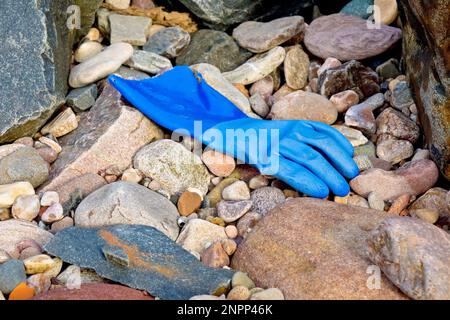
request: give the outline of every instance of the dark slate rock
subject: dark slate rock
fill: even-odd
[[[68,95],[66,99],[66,104],[71,107],[77,112],[82,112],[87,110],[93,106],[98,96],[97,84],[93,84],[88,86],[72,90]]]
[[[391,98],[391,103],[396,109],[401,110],[406,107],[407,107],[411,106],[414,102],[412,98],[411,92],[407,82],[405,81],[400,81],[395,87],[392,93]]]
[[[151,227],[136,225],[117,225],[104,228],[83,228],[73,227],[61,231],[45,246],[45,250],[51,254],[59,257],[68,263],[95,270],[97,274],[103,277],[139,290],[144,290],[157,297],[170,300],[187,299],[195,295],[206,294],[221,294],[227,289],[234,271],[223,269],[213,269],[206,267],[192,255],[176,244],[162,233]]]
[[[349,15],[357,16],[362,18],[365,19],[369,18],[371,14],[369,10],[368,10],[370,6],[373,6],[374,2],[374,0],[353,0],[344,7],[340,12]]]
[[[376,71],[379,75],[381,77],[384,79],[394,79],[401,74],[398,68],[399,62],[395,59],[389,59],[389,60],[381,64],[376,67]]]
[[[0,292],[5,294],[9,294],[19,283],[26,281],[26,277],[25,270],[23,262],[19,260],[12,259],[0,265]]]
[[[224,32],[204,29],[203,29],[193,34],[190,45],[186,48],[176,60],[176,65],[191,65],[201,63],[206,63],[214,65],[223,72],[225,72],[233,70],[242,64],[252,56],[251,53],[239,47],[232,37]]]
[[[190,34],[179,27],[169,27],[171,28],[166,28],[158,32],[148,39],[147,43],[142,49],[169,58],[174,58],[178,56],[184,48],[188,46],[190,42]]]

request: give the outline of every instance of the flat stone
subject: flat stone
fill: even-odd
[[[250,191],[247,185],[244,181],[237,181],[232,184],[226,187],[222,192],[222,198],[225,200],[234,201],[249,200],[250,198]]]
[[[378,93],[361,103],[353,106],[346,112],[345,117],[345,124],[350,127],[353,127],[364,132],[369,135],[375,134],[377,130],[377,126],[375,117],[373,111],[381,107],[384,103],[384,94]]]
[[[274,48],[275,47],[282,44],[305,30],[304,18],[300,16],[291,16],[289,17],[280,18],[266,23],[253,21],[248,21],[241,24],[233,30],[233,37],[241,47],[255,53],[262,53]]]
[[[368,98],[380,92],[379,79],[377,73],[371,69],[363,65],[358,61],[352,60],[345,63],[338,67],[326,69],[325,71],[320,74],[318,84],[320,89],[320,93],[328,97],[346,90],[352,90],[358,93],[361,100],[365,97]]]
[[[106,77],[119,69],[119,67],[133,55],[133,47],[129,44],[120,42],[111,45],[105,49],[105,50],[86,61],[74,67],[70,72],[69,83],[72,88],[78,88],[86,86]]]
[[[308,120],[322,122],[328,124],[332,124],[337,120],[338,114],[337,110],[333,103],[323,96],[313,93],[300,90],[287,95],[279,100],[273,105],[269,116],[274,120]]]
[[[47,179],[49,174],[49,167],[47,163],[37,152],[34,148],[28,147],[23,147],[8,155],[0,159],[0,185],[9,184],[16,182],[28,181],[35,187],[37,187],[44,183]]]
[[[189,45],[191,39],[190,34],[179,27],[171,27],[169,28],[165,28],[156,33],[148,39],[147,43],[144,45],[143,50],[157,54],[165,57],[170,59],[175,58]]]
[[[387,139],[377,144],[377,156],[381,159],[389,162],[393,164],[399,163],[403,160],[410,158],[414,152],[414,148],[410,141],[403,140],[391,139]]]
[[[89,112],[82,113],[79,126],[76,130],[59,140],[63,149],[51,169],[49,182],[40,191],[58,191],[62,197],[59,187],[69,181],[88,173],[96,174],[105,168],[115,165],[123,170],[131,166],[132,158],[140,148],[154,140],[162,137],[162,130],[136,109],[131,107],[121,99],[120,94],[111,85],[106,84],[99,99]]]
[[[110,39],[111,37],[111,44],[120,43],[128,43],[135,46],[142,46],[146,44],[147,40],[147,35],[152,24],[152,20],[147,17],[112,14],[109,17],[111,32]]]
[[[36,225],[32,223],[24,221],[11,219],[12,220],[0,221],[0,249],[4,250],[13,256],[16,251],[16,244],[24,240],[33,240],[42,246],[48,242],[53,236],[52,234],[40,228]]]
[[[209,192],[205,198],[206,202],[208,202],[210,206],[214,208],[222,199],[222,191],[228,186],[237,181],[238,181],[238,179],[233,177],[229,177],[224,179]]]
[[[351,90],[345,90],[345,91],[338,93],[335,94],[330,97],[330,101],[335,105],[339,113],[344,113],[351,107],[359,103],[359,96],[355,91]]]
[[[128,9],[130,5],[131,0],[106,0],[105,2],[112,5],[113,6],[118,9]]]
[[[192,70],[199,72],[202,76],[206,83],[212,87],[221,94],[236,105],[239,109],[248,115],[252,113],[250,106],[249,99],[243,94],[226,79],[224,78],[219,69],[210,64],[202,63],[191,66]]]
[[[306,46],[311,53],[321,58],[325,59],[329,57],[334,57],[341,61],[357,60],[361,60],[379,55],[389,49],[402,37],[402,33],[401,29],[396,28],[383,25],[378,28],[368,28],[367,21],[358,17],[341,14],[333,14],[317,18],[307,28],[304,41]]]
[[[251,208],[253,203],[252,201],[245,200],[243,201],[235,201],[237,202],[223,201],[219,202],[218,207],[217,205],[218,216],[222,218],[226,223],[230,223],[236,221],[246,214]]]
[[[163,299],[188,299],[194,295],[205,294],[214,294],[221,295],[230,284],[233,271],[221,269],[212,269],[205,267],[191,254],[181,248],[159,231],[151,227],[135,225],[119,225],[100,229],[72,227],[59,232],[51,242],[45,246],[46,251],[69,263],[85,268],[95,269],[96,273],[103,277],[139,290],[144,290],[156,297]],[[124,255],[128,257],[130,265],[126,267],[106,259],[101,250],[106,246],[110,246],[122,251]]]
[[[180,144],[166,139],[157,141],[146,146],[137,152],[134,158],[134,168],[138,169],[147,177],[151,178],[156,181],[161,185],[162,189],[167,191],[171,195],[176,194],[180,194],[189,188],[196,188],[204,195],[207,193],[210,180],[210,176],[207,169],[199,157],[185,148]]]
[[[237,83],[245,85],[251,84],[255,82],[264,78],[273,72],[276,68],[282,64],[286,56],[286,52],[284,48],[280,47],[276,47],[265,53],[256,55],[252,58],[232,71],[226,72],[223,75],[227,80],[234,84]]]
[[[94,105],[98,95],[97,84],[93,84],[88,86],[72,90],[66,98],[66,104],[77,112],[81,112],[86,111]]]
[[[233,39],[226,32],[204,29],[202,29],[193,34],[189,46],[176,58],[176,65],[186,65],[188,66],[196,64],[205,63],[213,65],[223,72],[232,70],[238,67],[251,57],[251,53],[239,47]]]
[[[384,200],[394,200],[404,194],[408,194],[416,196],[424,193],[436,184],[439,174],[437,168],[433,161],[429,160],[418,160],[407,164],[394,171],[387,171],[377,168],[366,170],[357,177],[350,181],[351,188],[358,194],[365,197],[372,192],[376,192]]]
[[[355,147],[366,144],[369,140],[361,133],[363,132],[341,125],[334,125],[333,127],[345,136],[354,147]]]
[[[230,261],[228,254],[225,252],[220,242],[216,242],[203,251],[201,255],[201,260],[203,264],[209,267],[214,268],[222,268],[229,265]]]
[[[392,108],[387,108],[378,116],[376,120],[377,126],[377,135],[387,134],[396,138],[409,141],[414,144],[419,138],[420,134],[420,130],[417,124],[409,119],[406,115]]]
[[[9,294],[22,282],[26,281],[26,277],[25,270],[23,262],[19,260],[12,259],[0,265],[0,292],[5,294]]]
[[[381,290],[370,289],[367,285],[371,263],[366,252],[367,247],[366,242],[370,231],[377,227],[382,220],[390,215],[375,210],[342,205],[323,200],[307,198],[288,199],[285,204],[274,210],[263,218],[239,247],[232,260],[231,266],[248,274],[259,287],[279,288],[284,294],[286,299],[330,299],[334,300],[351,299],[406,299],[384,276],[381,276]]]
[[[264,78],[252,84],[250,88],[249,92],[251,96],[254,96],[258,94],[268,103],[269,99],[273,92],[275,88],[275,81],[273,75],[269,75]]]
[[[256,212],[264,216],[271,210],[285,201],[285,197],[283,193],[280,189],[272,187],[263,187],[252,191],[251,196],[251,200],[253,203],[251,210]]]
[[[135,80],[142,80],[150,78],[150,76],[149,75],[145,73],[125,66],[121,66],[114,74],[126,79]]]
[[[302,89],[306,86],[308,77],[308,73],[310,61],[308,55],[305,53],[300,45],[295,45],[292,49],[288,49],[284,63],[284,72],[286,80],[287,85],[291,88],[297,90]]]
[[[41,134],[45,135],[50,134],[55,138],[61,137],[75,130],[78,126],[78,122],[77,118],[75,114],[71,108],[67,108],[60,113],[49,123],[41,129]]]
[[[3,77],[0,93],[0,108],[2,112],[0,119],[0,144],[14,140],[18,138],[35,134],[47,121],[56,109],[63,104],[68,88],[67,84],[72,46],[75,34],[67,28],[67,8],[75,1],[44,1],[20,2],[10,0],[2,2],[2,14],[0,26],[0,33],[4,36],[0,50],[0,73]],[[89,4],[82,3],[78,0],[83,16],[92,14],[96,8],[91,8],[99,1],[93,1]],[[82,19],[82,26],[84,29],[86,21]]]
[[[81,63],[85,61],[86,61],[99,53],[103,50],[103,45],[100,43],[96,41],[83,41],[79,46],[74,53],[74,58],[76,62]]]
[[[0,185],[0,208],[7,209],[12,207],[16,199],[22,196],[30,196],[35,194],[35,191],[32,185],[28,182],[17,182],[10,184],[4,185]]]
[[[214,150],[208,150],[203,153],[201,158],[203,162],[214,175],[220,177],[227,177],[233,172],[236,167],[236,163],[233,157],[223,154]]]
[[[450,194],[446,189],[435,187],[430,189],[424,194],[409,206],[409,210],[428,209],[432,209],[437,211],[440,217],[445,217],[450,218],[450,207],[446,203],[446,197]]]
[[[124,64],[135,69],[141,71],[151,74],[159,74],[163,71],[167,70],[172,69],[172,64],[170,60],[153,52],[149,52],[141,50],[135,50],[133,56]]]
[[[179,216],[177,209],[167,198],[138,184],[125,182],[117,182],[107,185],[97,190],[86,197],[80,204],[76,210],[74,217],[76,226],[83,227],[97,227],[120,224],[135,224],[151,226],[159,230],[174,241],[177,238],[179,231],[177,223]]]
[[[226,239],[228,238],[223,227],[214,224],[204,220],[198,219],[191,219],[184,227],[179,236],[176,242],[186,250],[190,252],[200,254],[210,245],[215,242]]]
[[[408,296],[417,300],[450,300],[450,235],[441,229],[421,220],[407,217],[396,217],[385,220],[371,235],[368,240],[369,246],[369,258],[380,267],[385,275]]]

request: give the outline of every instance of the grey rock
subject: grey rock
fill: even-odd
[[[19,260],[12,259],[0,265],[0,292],[7,294],[11,293],[14,288],[20,283],[26,281],[25,268],[23,262]]]
[[[47,179],[49,175],[49,167],[47,163],[34,148],[28,147],[27,146],[21,148],[5,157],[0,159],[0,185],[26,181],[30,182],[35,188],[43,184]]]
[[[238,67],[251,57],[251,53],[239,47],[234,40],[234,39],[224,32],[219,31],[202,29],[193,34],[190,45],[177,57],[176,62],[177,65],[188,65],[188,66],[201,63],[207,63],[215,66],[223,72],[230,71]]]
[[[71,107],[74,111],[78,112],[82,112],[87,110],[93,106],[98,96],[97,84],[93,84],[88,86],[80,88],[75,89],[70,92],[66,98],[66,104]]]
[[[151,77],[147,74],[143,72],[136,70],[130,68],[125,66],[122,66],[113,74],[121,76],[122,78],[136,80],[141,80],[150,78]]]
[[[398,287],[411,298],[423,300],[450,300],[450,235],[443,230],[433,225],[419,219],[404,217],[395,217],[384,220],[368,239],[369,245],[369,258],[380,267],[384,274]]]
[[[154,53],[141,50],[135,50],[133,55],[125,64],[137,70],[145,72],[151,74],[157,74],[161,73],[161,71],[170,69],[172,68],[172,64],[170,60],[164,57]]]
[[[74,217],[76,226],[85,227],[99,227],[108,225],[123,224],[137,224],[151,226],[159,230],[174,241],[177,237],[179,232],[177,221],[179,217],[178,211],[174,205],[165,197],[138,184],[126,182],[116,182],[107,185],[97,190],[86,197],[80,204],[76,210]]]
[[[384,104],[384,94],[378,93],[361,103],[357,105],[350,107],[345,116],[345,123],[347,126],[356,128],[361,131],[369,135],[376,133],[377,125],[375,117],[373,111],[380,107]]]
[[[392,92],[391,98],[391,102],[392,106],[399,110],[401,110],[404,108],[410,107],[414,102],[412,98],[411,92],[409,87],[406,81],[401,81],[395,85],[394,89]]]
[[[264,118],[269,114],[270,110],[270,108],[265,100],[260,93],[255,93],[257,94],[252,95],[249,100],[252,109],[255,113]]]
[[[280,189],[272,187],[263,187],[253,191],[251,194],[251,200],[253,203],[251,210],[256,212],[262,215],[265,215],[271,210],[285,201],[285,197],[283,192]]]
[[[109,19],[111,31],[111,44],[122,42],[125,42],[137,46],[143,46],[147,41],[147,35],[149,31],[152,24],[152,20],[147,17],[113,14],[109,15]]]
[[[0,86],[0,109],[2,113],[0,119],[0,143],[9,142],[21,137],[33,135],[51,116],[56,109],[63,104],[68,89],[67,80],[69,69],[72,44],[75,32],[68,29],[66,25],[67,16],[66,11],[71,2],[67,0],[55,1],[48,0],[36,1],[22,1],[6,0],[1,2],[0,33],[3,37],[2,44],[0,48],[0,72],[2,79]]]
[[[223,201],[219,202],[218,207],[217,205],[218,216],[222,218],[225,222],[230,223],[235,221],[239,219],[249,211],[252,206],[253,202],[246,200],[244,201],[235,201],[237,202]]]
[[[357,16],[362,18],[365,19],[369,18],[370,14],[369,7],[374,5],[374,0],[353,0],[347,4],[340,12],[349,15]]]
[[[59,257],[64,261],[85,268],[93,269],[100,276],[139,290],[144,290],[161,299],[172,299],[185,300],[195,295],[204,294],[217,294],[226,290],[230,285],[233,271],[222,269],[213,269],[205,267],[191,254],[183,249],[159,231],[151,227],[135,225],[118,225],[100,229],[72,227],[59,232],[52,241],[45,246],[45,250],[51,254]],[[121,256],[129,260],[129,266],[106,259],[102,251],[105,246],[109,246],[106,252],[111,252],[113,247],[117,249]]]
[[[138,151],[134,158],[134,168],[138,169],[146,176],[152,179],[160,184],[163,190],[167,191],[171,195],[176,194],[180,194],[189,188],[195,188],[206,194],[209,186],[210,176],[206,167],[198,156],[188,150],[182,145],[171,140],[164,139],[152,143],[144,147]]]
[[[181,52],[185,48],[189,45],[191,39],[190,34],[179,27],[169,27],[171,28],[166,28],[158,32],[149,38],[146,44],[142,49],[169,58],[176,58]]]

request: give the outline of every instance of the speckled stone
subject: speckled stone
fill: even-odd
[[[171,59],[177,57],[181,53],[184,48],[189,45],[191,39],[190,34],[179,27],[172,27],[168,28],[164,28],[149,38],[146,44],[144,45],[143,50],[151,52]]]
[[[255,190],[251,193],[251,201],[253,201],[253,205],[251,210],[256,212],[262,215],[266,215],[267,213],[278,205],[282,204],[285,200],[285,197],[283,193],[280,189],[272,187],[263,187]]]

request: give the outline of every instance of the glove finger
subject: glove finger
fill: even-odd
[[[317,131],[321,133],[325,134],[330,137],[341,146],[343,150],[348,153],[349,156],[353,157],[354,153],[354,148],[352,145],[344,135],[334,128],[326,124],[318,122],[310,121],[307,123],[309,124]]]
[[[309,146],[292,139],[284,139],[280,145],[280,153],[285,157],[305,167],[327,184],[327,185],[334,194],[340,196],[345,196],[350,192],[350,188],[346,180],[321,154]]]
[[[263,168],[258,168],[262,174],[268,174],[272,175],[286,183],[298,191],[303,193],[309,196],[319,198],[326,198],[329,194],[329,190],[326,184],[320,179],[303,166],[296,163],[281,156],[277,159],[279,159],[279,166],[275,173],[273,172],[268,172]]]

